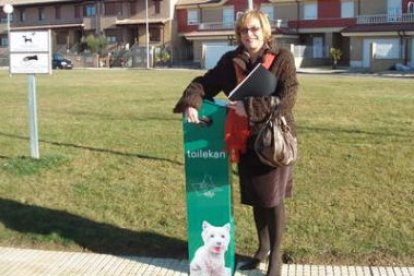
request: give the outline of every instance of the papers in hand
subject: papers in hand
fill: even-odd
[[[254,68],[243,80],[229,93],[228,98],[233,101],[240,100],[250,96],[268,96],[274,93],[277,85],[277,78],[269,70],[264,67],[259,63]]]

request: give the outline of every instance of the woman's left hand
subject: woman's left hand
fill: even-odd
[[[243,103],[242,101],[230,101],[228,104],[228,108],[233,109],[236,113],[238,115],[242,117],[247,117],[247,113]]]

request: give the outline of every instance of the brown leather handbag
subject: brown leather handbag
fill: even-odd
[[[297,139],[293,136],[284,116],[275,117],[273,111],[260,130],[256,138],[254,145],[254,149],[262,163],[273,167],[286,166],[294,163],[297,158]]]

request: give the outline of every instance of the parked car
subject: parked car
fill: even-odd
[[[58,53],[52,55],[52,68],[55,69],[71,69],[73,68],[73,64],[71,60],[65,58],[60,54],[56,54]]]

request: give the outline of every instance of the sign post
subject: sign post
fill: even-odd
[[[225,152],[224,135],[224,130],[226,115],[226,107],[224,103],[204,101],[199,113],[201,117],[206,117],[212,122],[207,125],[192,124],[184,121],[184,142],[187,212],[188,243],[190,267],[189,266],[190,275],[217,275],[228,276],[233,275],[235,266],[235,228],[232,204],[231,173],[231,168],[227,153]]]
[[[14,32],[10,32],[10,74],[28,74],[28,100],[29,120],[30,142],[30,149],[31,157],[37,159],[40,157],[38,139],[37,115],[36,92],[36,74],[51,74],[51,32],[50,31],[36,31]]]

